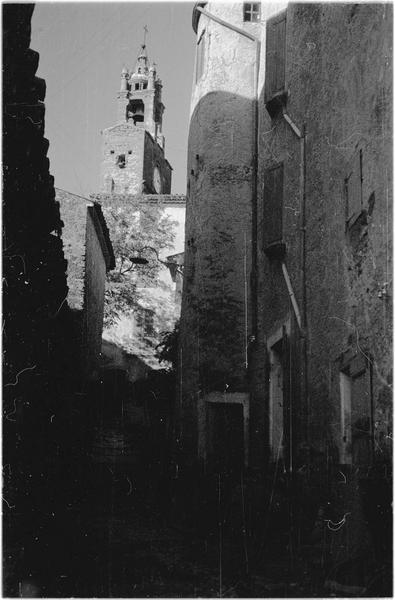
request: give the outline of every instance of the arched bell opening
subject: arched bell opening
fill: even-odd
[[[144,123],[144,111],[145,109],[143,101],[139,99],[134,99],[136,100],[131,100],[128,106],[127,112],[128,120],[132,119],[135,125],[137,125],[140,123]]]

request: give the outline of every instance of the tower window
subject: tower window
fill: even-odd
[[[114,154],[114,150],[112,150],[111,149],[110,154]]]
[[[244,22],[259,22],[260,20],[260,3],[244,3]]]
[[[143,89],[147,89],[147,83],[143,83]]]
[[[132,119],[135,125],[138,123],[144,123],[144,105],[143,101],[139,99],[135,99],[130,102],[127,110],[128,120]]]
[[[125,154],[120,154],[117,158],[117,164],[119,168],[124,168],[126,163],[126,161]]]
[[[139,90],[140,88],[140,87],[139,83],[136,83],[134,87],[136,89],[134,90]]]
[[[130,151],[129,149],[128,154],[131,155],[132,153],[131,149]]]

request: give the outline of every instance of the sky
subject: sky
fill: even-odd
[[[165,156],[173,167],[172,193],[185,194],[188,127],[196,39],[191,26],[193,3],[189,2],[66,2],[36,3],[32,20],[31,48],[41,53],[37,75],[47,81],[45,135],[50,143],[48,154],[51,174],[55,176],[55,186],[83,196],[100,191],[101,130],[116,124],[117,106],[116,100],[122,67],[133,68],[144,36],[144,26],[149,27],[146,42],[149,60],[157,63],[157,72],[163,83],[162,100],[165,106],[163,130],[166,141]]]

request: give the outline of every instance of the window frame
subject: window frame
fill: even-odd
[[[340,427],[339,464],[351,467],[369,466],[372,462],[374,455],[374,419],[373,392],[372,365],[367,354],[354,354],[343,357],[339,372],[340,414]],[[356,422],[353,420],[357,407],[360,415],[360,406],[355,402],[356,386],[356,382],[365,377],[367,386],[364,386],[367,390],[368,403],[365,408],[367,408],[369,425],[369,429],[357,430],[362,432],[365,438],[369,441],[369,455],[366,462],[360,462],[356,459],[354,442],[359,438],[354,435]]]
[[[261,20],[261,2],[255,2],[251,3],[247,2],[243,2],[243,22],[248,23],[259,23]],[[253,8],[257,5],[257,9]],[[246,17],[249,16],[249,18]]]
[[[126,164],[126,154],[122,153],[116,156],[116,165],[120,168],[125,168]]]

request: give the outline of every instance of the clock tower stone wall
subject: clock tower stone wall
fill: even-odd
[[[117,120],[115,125],[103,131],[103,155],[101,175],[102,181],[102,192],[106,194],[171,194],[171,167],[165,156],[165,141],[162,131],[162,123],[164,108],[161,98],[162,82],[157,76],[155,63],[150,67],[144,43],[141,48],[133,71],[123,68],[121,75],[121,83],[117,98]]]

